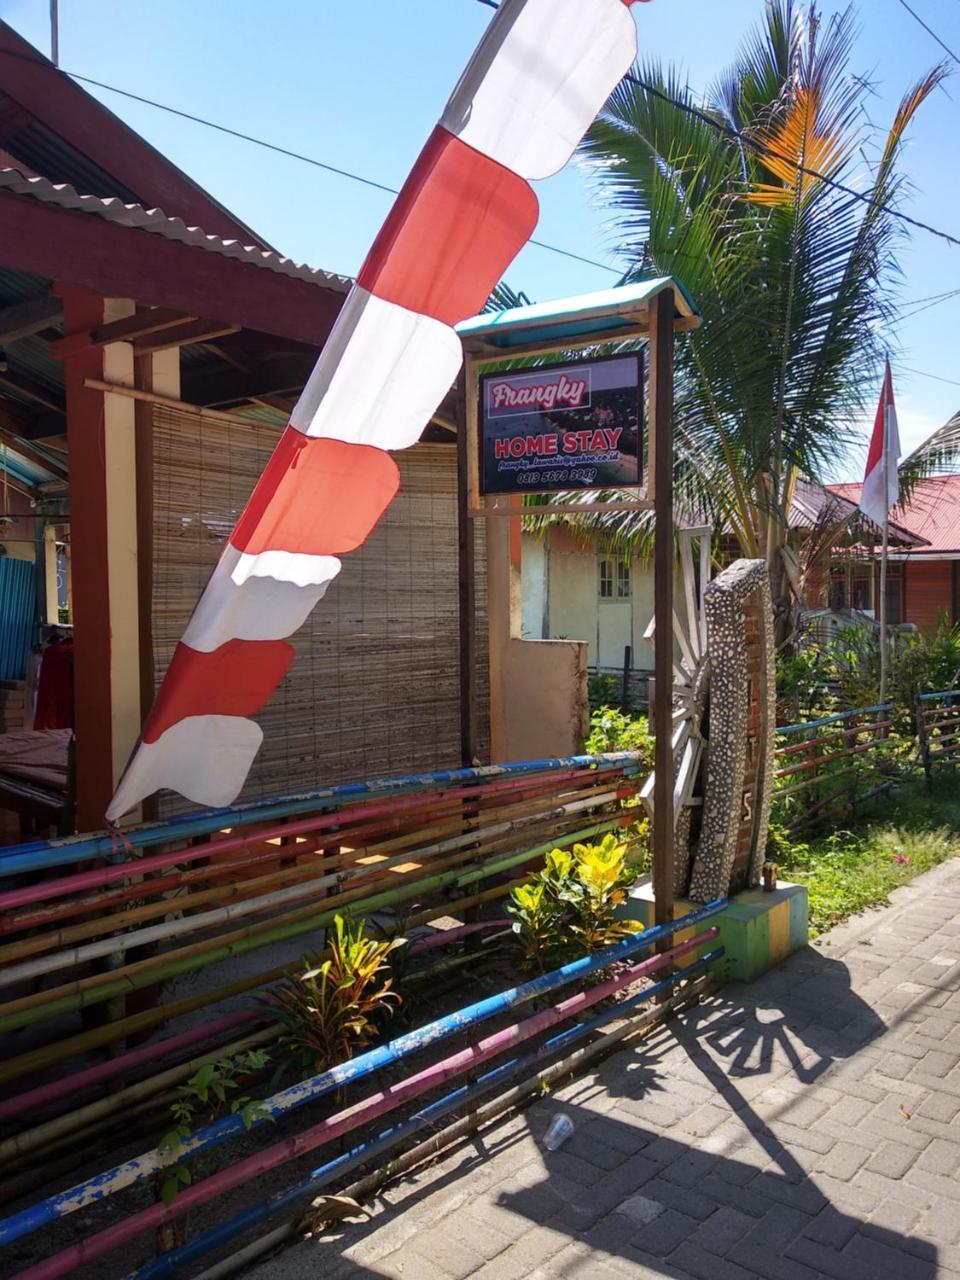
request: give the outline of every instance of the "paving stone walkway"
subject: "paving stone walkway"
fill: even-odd
[[[623,1276],[711,1280],[960,1280],[960,858],[897,890],[891,905],[846,923],[751,986],[732,985],[634,1049],[621,1051],[591,1073],[482,1134],[429,1169],[386,1190],[369,1221],[348,1222],[323,1238],[303,1242],[257,1268],[256,1280],[340,1279],[443,1280],[472,1276],[480,1280],[622,1280]],[[544,1151],[540,1139],[558,1109],[572,1117],[575,1133],[555,1154]]]

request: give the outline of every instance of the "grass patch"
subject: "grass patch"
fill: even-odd
[[[778,864],[784,879],[808,886],[811,938],[869,907],[885,904],[892,890],[960,852],[960,776],[946,771],[937,775],[930,788],[921,778],[905,783],[894,798],[877,801],[878,811],[871,817],[848,828],[802,842],[772,827],[769,854]]]

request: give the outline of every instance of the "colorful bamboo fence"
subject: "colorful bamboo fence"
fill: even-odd
[[[6,1245],[94,1206],[94,1218],[81,1217],[75,1240],[17,1274],[21,1280],[48,1280],[71,1273],[203,1206],[224,1207],[226,1218],[204,1227],[195,1238],[153,1260],[143,1260],[135,1274],[139,1280],[182,1273],[182,1268],[305,1198],[356,1166],[364,1164],[437,1123],[439,1119],[519,1081],[531,1090],[537,1087],[539,1069],[613,1020],[622,1020],[638,1005],[693,979],[722,955],[722,949],[711,950],[687,967],[671,973],[674,962],[714,941],[716,927],[641,961],[640,954],[666,942],[676,931],[696,928],[720,912],[726,904],[718,900],[674,922],[629,937],[595,954],[456,1011],[267,1098],[253,1124],[253,1136],[270,1137],[266,1121],[280,1121],[308,1104],[338,1095],[330,1114],[240,1159],[235,1150],[217,1151],[235,1139],[251,1137],[239,1115],[226,1115],[196,1129],[174,1150],[155,1148],[26,1207],[0,1221],[0,1245]],[[184,1189],[169,1205],[159,1201],[143,1208],[143,1197],[130,1197],[129,1190],[149,1183],[159,1171],[203,1151],[221,1154],[219,1169]],[[480,1026],[563,988],[570,988],[613,966],[612,976],[482,1036]],[[294,1161],[362,1129],[362,1140],[314,1169],[293,1169]],[[347,1107],[342,1106],[342,1090],[393,1068],[400,1075]],[[407,1061],[456,1036],[462,1046],[407,1074]],[[528,1050],[446,1093],[447,1085],[531,1040]],[[293,1180],[267,1198],[262,1195],[262,1176],[286,1167]],[[655,975],[660,979],[612,1004],[609,997]],[[440,1092],[426,1106],[411,1110],[407,1103]],[[398,1112],[392,1126],[377,1131],[379,1120]],[[242,1190],[247,1203],[237,1212],[235,1195]],[[141,1245],[123,1255],[128,1268]],[[110,1225],[103,1226],[105,1209],[112,1210]],[[556,1035],[552,1030],[565,1021],[571,1025]],[[553,1064],[569,1070],[570,1057]],[[95,1221],[99,1229],[84,1234]]]
[[[177,1088],[205,1061],[270,1043],[279,1031],[253,996],[298,966],[301,954],[322,949],[326,928],[342,913],[388,933],[451,917],[463,919],[502,899],[550,849],[630,827],[634,814],[624,806],[642,782],[635,754],[620,753],[428,774],[343,787],[131,832],[126,845],[102,836],[12,849],[0,857],[0,1199],[8,1200],[82,1164],[91,1142],[155,1131]]]
[[[927,778],[931,778],[934,766],[939,763],[950,762],[960,755],[960,690],[946,690],[918,695],[916,702],[916,718],[918,741],[921,763]]]
[[[773,813],[791,831],[797,831],[850,813],[854,807],[888,790],[896,780],[895,743],[890,737],[892,704],[887,703],[838,713],[812,721],[778,728],[774,776]]]

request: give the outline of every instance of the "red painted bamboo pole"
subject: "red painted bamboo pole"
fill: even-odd
[[[437,804],[440,799],[471,798],[492,793],[518,789],[525,784],[529,787],[529,779],[508,778],[474,787],[409,797],[400,797],[378,804],[333,810],[296,822],[263,829],[189,848],[97,868],[60,879],[23,887],[0,894],[0,912],[22,905],[105,885],[132,875],[142,876],[153,870],[213,857],[218,854],[240,850],[269,839],[294,836],[346,825],[354,814],[361,818],[391,815]],[[584,770],[551,776],[555,778],[577,775],[587,780],[596,780],[597,770]],[[613,776],[622,770],[610,769]]]
[[[720,930],[715,926],[667,951],[655,956],[526,1019],[508,1027],[382,1091],[372,1095],[302,1132],[232,1165],[197,1184],[180,1191],[170,1207],[159,1202],[16,1274],[13,1280],[52,1280],[117,1248],[135,1237],[275,1168],[309,1152],[385,1114],[558,1023],[576,1015],[618,991],[672,963],[716,937]]]
[[[34,1109],[63,1097],[78,1093],[83,1089],[112,1078],[156,1059],[179,1051],[203,1040],[210,1039],[237,1026],[264,1015],[256,1010],[246,1010],[227,1015],[184,1032],[122,1055],[87,1069],[71,1073],[47,1084],[0,1102],[0,1120]]]

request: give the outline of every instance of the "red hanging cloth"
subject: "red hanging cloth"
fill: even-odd
[[[49,645],[43,652],[40,670],[34,726],[35,730],[73,728],[74,715],[74,688],[73,639],[65,639]]]

